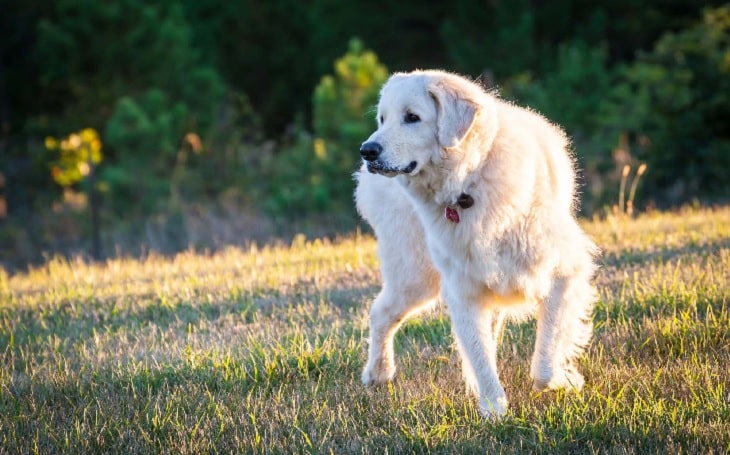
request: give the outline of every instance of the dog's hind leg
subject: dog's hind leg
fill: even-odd
[[[577,370],[575,362],[590,340],[592,332],[592,311],[596,294],[589,281],[590,273],[556,278],[549,295],[539,306],[535,349],[532,360],[530,374],[533,380],[533,388],[538,391],[548,389],[582,389],[584,382],[582,374]]]

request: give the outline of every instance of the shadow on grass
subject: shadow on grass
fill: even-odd
[[[326,305],[342,311],[364,304],[376,294],[378,286],[363,284],[352,288],[339,285],[320,287],[309,280],[302,279],[283,291],[278,288],[264,288],[248,293],[237,292],[226,295],[212,297],[204,292],[198,297],[187,298],[151,293],[141,296],[114,295],[102,299],[92,298],[65,298],[60,302],[30,306],[4,306],[0,308],[0,346],[7,346],[9,351],[21,347],[43,354],[51,340],[58,339],[63,346],[72,346],[77,340],[85,340],[97,333],[118,333],[124,336],[134,338],[136,334],[153,326],[157,329],[164,330],[172,327],[183,333],[202,325],[210,325],[223,320],[234,320],[236,324],[253,324],[273,318],[286,318],[292,309],[300,305]],[[11,355],[0,355],[0,364],[6,363]]]
[[[607,254],[598,259],[601,266],[628,268],[635,266],[640,266],[649,263],[664,263],[688,256],[694,257],[695,256],[705,257],[713,254],[722,249],[730,249],[730,238],[724,238],[711,241],[706,241],[699,243],[694,242],[678,247],[673,247],[661,246],[650,251],[640,250],[634,248],[630,249],[623,249],[615,253]]]

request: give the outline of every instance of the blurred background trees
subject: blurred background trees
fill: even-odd
[[[355,216],[353,200],[354,182],[351,176],[360,161],[358,147],[371,133],[375,122],[375,114],[373,106],[377,104],[378,92],[389,74],[372,51],[365,50],[360,40],[352,39],[346,54],[334,62],[333,73],[323,76],[312,95],[312,132],[301,122],[293,126],[294,140],[289,144],[285,144],[265,169],[268,174],[266,192],[265,207],[272,215],[285,217],[330,214],[330,220],[337,220],[344,228]]]
[[[0,0],[0,177],[4,185],[0,197],[0,261],[36,257],[43,251],[89,251],[88,203],[68,195],[85,194],[84,179],[57,185],[59,155],[46,148],[46,137],[66,138],[78,131],[96,130],[104,147],[104,162],[95,163],[95,188],[99,191],[102,239],[107,251],[139,245],[164,251],[189,246],[213,247],[222,243],[302,231],[332,234],[355,227],[357,218],[352,207],[352,173],[358,165],[358,144],[370,134],[378,89],[390,71],[437,67],[464,73],[499,91],[503,97],[529,106],[566,127],[583,171],[584,214],[600,214],[615,202],[624,165],[648,164],[637,195],[638,205],[666,207],[691,202],[728,201],[730,189],[730,5],[724,2],[691,0],[503,1],[351,1],[171,0],[167,2],[64,0]]]

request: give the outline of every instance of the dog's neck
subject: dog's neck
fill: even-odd
[[[460,148],[443,150],[442,159],[437,163],[432,163],[423,167],[417,175],[411,176],[402,176],[401,181],[414,198],[423,203],[430,204],[441,207],[448,206],[462,206],[460,199],[464,194],[469,195],[474,186],[482,161],[480,156],[464,156],[466,148]]]

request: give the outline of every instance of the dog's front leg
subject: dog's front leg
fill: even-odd
[[[499,333],[503,320],[503,314],[490,308],[484,303],[464,295],[460,291],[452,289],[444,292],[451,316],[453,329],[461,355],[467,387],[475,391],[479,400],[479,408],[482,415],[493,418],[501,416],[506,412],[508,405],[506,394],[499,380],[496,362],[496,356]]]
[[[406,319],[432,306],[436,301],[438,289],[432,282],[430,286],[426,284],[405,287],[395,290],[386,283],[374,302],[370,312],[369,325],[369,351],[367,364],[362,374],[362,382],[366,385],[372,385],[392,380],[395,373],[394,348],[393,343],[396,332]]]
[[[479,398],[479,388],[474,370],[464,349],[458,337],[455,337],[456,345],[459,352],[462,363],[462,375],[466,384],[467,390]],[[496,368],[496,347],[498,347],[499,338],[505,317],[505,313],[496,311],[485,314],[485,323],[490,326],[492,339],[494,343],[495,349],[490,351],[490,364]]]

